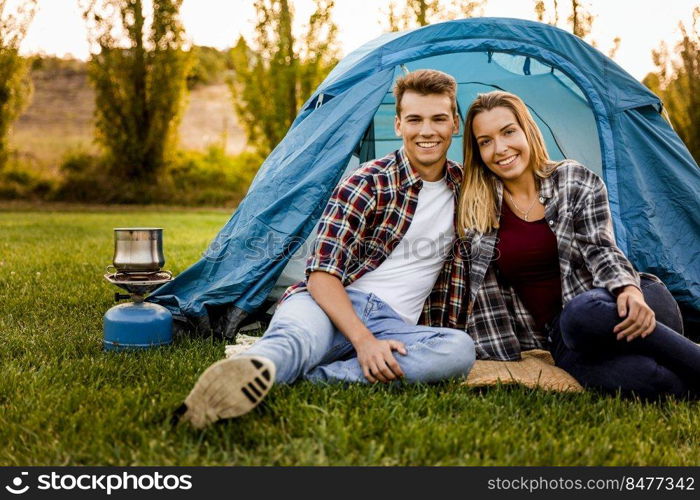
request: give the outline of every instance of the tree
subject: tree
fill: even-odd
[[[590,11],[588,6],[584,5],[581,0],[571,0],[572,13],[568,19],[572,26],[572,33],[580,38],[584,39],[591,31],[595,16]]]
[[[89,63],[89,75],[96,92],[96,116],[97,140],[105,149],[108,167],[115,180],[132,181],[134,185],[156,181],[177,141],[177,131],[186,93],[186,80],[189,64],[189,55],[183,50],[184,32],[179,19],[179,10],[183,0],[152,0],[152,20],[148,23],[142,0],[91,0],[82,3],[83,13],[88,26],[89,40],[94,50]]]
[[[303,37],[295,37],[293,30],[294,11],[287,0],[254,0],[258,18],[252,45],[242,35],[231,52],[234,74],[230,82],[234,108],[246,133],[249,145],[265,157],[283,138],[302,104],[337,62],[337,28],[331,16],[335,0],[315,0],[316,8],[309,20]]]
[[[700,6],[694,8],[692,16],[692,23],[688,26],[681,22],[679,26],[681,33],[681,39],[676,45],[676,59],[671,55],[668,46],[662,42],[658,50],[651,52],[658,71],[648,74],[642,82],[661,98],[670,118],[671,123],[697,162],[700,162]]]
[[[6,13],[7,0],[0,0],[0,172],[4,169],[8,159],[9,151],[8,136],[12,125],[27,104],[31,93],[31,83],[28,77],[29,62],[19,55],[19,47],[36,12],[37,0],[26,0],[20,3],[12,13]]]
[[[566,17],[566,21],[562,26],[560,23],[560,2],[557,0],[552,0],[551,9],[548,9],[546,0],[534,0],[534,9],[538,21],[542,22],[565,29],[569,29],[575,35],[591,44],[594,48],[598,46],[597,41],[589,37],[596,17],[590,10],[590,2],[586,2],[581,0],[572,0],[562,3],[570,5],[571,11],[570,15]],[[612,46],[608,51],[608,57],[614,58],[620,48],[621,38],[618,36],[613,39]]]
[[[200,85],[210,85],[223,83],[229,67],[229,55],[227,50],[220,50],[213,47],[201,46],[192,46],[190,50],[192,62],[190,71],[187,76],[188,90]]]
[[[427,25],[433,23],[461,18],[467,18],[482,14],[486,0],[471,0],[467,1],[453,0],[406,0],[400,7],[398,0],[392,0],[389,4],[387,15],[389,31],[399,31]]]
[[[568,29],[575,35],[582,39],[586,39],[591,32],[595,16],[590,10],[590,3],[582,0],[570,0],[571,13],[566,19],[566,24],[560,27],[560,2],[557,0],[553,0],[549,9],[545,0],[535,0],[534,5],[535,12],[538,21],[563,28]],[[592,45],[596,45],[591,40]],[[617,46],[620,42],[615,42]]]

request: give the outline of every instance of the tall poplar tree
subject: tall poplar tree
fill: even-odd
[[[264,157],[282,140],[300,107],[337,62],[337,50],[336,46],[337,28],[332,19],[334,0],[315,0],[315,10],[308,22],[303,36],[296,37],[293,29],[294,11],[288,0],[255,0],[255,7],[258,17],[253,41],[249,42],[241,36],[231,52],[234,74],[230,82],[234,108],[247,136],[248,144]]]
[[[693,8],[692,21],[689,25],[680,22],[681,40],[675,46],[676,57],[672,56],[667,45],[663,42],[659,49],[651,52],[658,71],[648,74],[642,82],[661,98],[667,111],[672,125],[686,145],[697,162],[700,163],[700,6]]]
[[[152,0],[152,16],[147,16],[142,0],[93,0],[82,4],[93,52],[89,64],[89,75],[96,92],[96,116],[97,140],[104,148],[110,173],[118,179],[139,182],[154,182],[162,170],[169,154],[176,146],[177,132],[186,93],[186,82],[189,66],[189,55],[183,50],[184,31],[178,16],[182,0]]]
[[[544,0],[534,0],[534,9],[538,21],[570,30],[575,35],[582,39],[586,39],[591,32],[595,16],[591,11],[589,2],[581,0],[551,0],[551,2]],[[571,13],[566,19],[565,23],[561,24],[560,6],[568,3],[570,8]],[[620,44],[616,40],[615,45]]]
[[[589,43],[594,47],[597,47],[597,41],[591,38],[590,35],[596,16],[592,13],[590,2],[582,0],[553,0],[549,1],[543,0],[534,0],[534,9],[538,21],[562,28],[570,31],[575,35]],[[612,40],[612,46],[608,51],[607,56],[613,59],[620,47],[621,42],[621,38],[617,36]],[[560,12],[562,4],[564,6],[568,5],[570,9],[570,15],[566,17],[564,22],[561,22],[562,17]]]
[[[0,172],[4,169],[7,162],[9,153],[8,136],[12,125],[24,108],[27,103],[31,93],[31,84],[28,74],[28,61],[19,55],[19,47],[36,12],[37,0],[27,0],[21,3],[11,12],[7,12],[7,0],[0,0]]]
[[[481,15],[487,0],[406,0],[402,2],[391,0],[386,14],[389,31],[400,31],[439,22],[462,18],[467,18]]]

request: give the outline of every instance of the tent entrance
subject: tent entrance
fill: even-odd
[[[451,74],[458,82],[458,111],[461,123],[460,134],[454,136],[447,156],[454,161],[462,162],[462,145],[465,114],[477,94],[499,89],[511,92],[521,97],[526,103],[543,134],[550,157],[555,160],[567,158],[575,159],[602,176],[602,158],[595,117],[581,89],[561,71],[532,57],[492,51],[458,52],[418,59],[395,67],[394,80],[407,70],[436,69]],[[396,136],[394,130],[395,102],[393,94],[389,90],[383,99],[362,139],[355,149],[343,174],[343,179],[364,162],[384,156],[401,147],[401,139]],[[293,255],[277,281],[270,295],[270,299],[277,300],[287,287],[303,279],[306,260],[311,251],[317,228],[315,226],[306,241]]]

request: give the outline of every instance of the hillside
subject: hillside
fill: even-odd
[[[94,93],[84,71],[66,68],[34,69],[32,76],[34,91],[31,103],[15,124],[10,140],[12,147],[16,149],[21,159],[39,169],[49,172],[56,172],[64,155],[72,150],[95,151],[96,147],[93,142]],[[190,93],[187,106],[180,129],[182,149],[203,149],[213,143],[220,143],[225,139],[227,152],[231,154],[242,151],[245,147],[245,138],[242,130],[237,124],[228,89],[224,83],[197,87]]]

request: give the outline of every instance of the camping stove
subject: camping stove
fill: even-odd
[[[116,228],[115,233],[115,252],[113,261],[104,277],[107,281],[128,292],[128,294],[115,293],[115,301],[129,299],[133,301],[114,306],[105,313],[103,322],[104,336],[104,350],[143,349],[172,343],[172,315],[165,307],[144,301],[147,295],[162,285],[172,280],[172,272],[160,270],[165,261],[162,250],[162,228]]]

